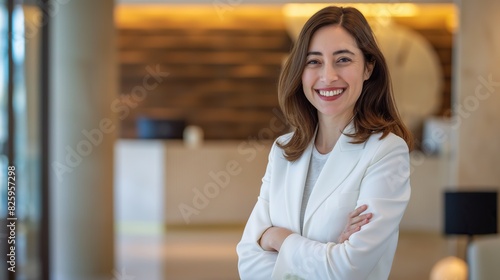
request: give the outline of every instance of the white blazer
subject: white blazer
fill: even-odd
[[[313,140],[299,159],[293,162],[287,161],[283,155],[283,150],[274,143],[269,155],[269,160],[257,202],[249,218],[241,240],[237,246],[239,272],[241,279],[261,280],[266,279],[301,279],[320,280],[324,279],[355,280],[370,279],[377,280],[388,279],[398,240],[399,225],[410,197],[410,176],[409,153],[407,145],[403,139],[391,133],[380,141],[381,134],[374,134],[365,143],[359,144],[348,143],[353,139],[344,135],[340,137],[325,164],[312,191],[305,213],[303,231],[300,231],[300,215],[303,192],[314,142]],[[335,243],[347,223],[348,213],[364,204],[368,205],[368,212],[374,213],[371,221],[342,244]],[[279,252],[264,251],[257,242],[265,230],[272,226],[283,227],[295,232],[285,239]],[[281,144],[292,138],[290,133],[277,139]],[[351,124],[345,131],[352,131],[353,127]]]

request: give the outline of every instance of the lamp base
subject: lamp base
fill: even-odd
[[[430,276],[430,280],[442,280],[446,279],[463,280],[467,280],[468,276],[468,268],[467,263],[463,260],[457,257],[453,256],[449,256],[442,259],[435,264],[432,269]]]

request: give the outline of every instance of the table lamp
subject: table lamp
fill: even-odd
[[[493,234],[497,233],[497,212],[498,214],[497,202],[498,192],[496,191],[445,191],[444,197],[445,213],[444,233],[447,235],[468,235],[467,248],[474,235],[487,234]]]

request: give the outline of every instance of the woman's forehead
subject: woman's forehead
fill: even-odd
[[[309,45],[308,51],[334,53],[340,50],[346,49],[352,52],[360,51],[357,43],[355,38],[348,32],[342,27],[337,25],[330,25],[319,28],[312,36]]]

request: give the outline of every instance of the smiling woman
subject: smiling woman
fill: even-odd
[[[448,117],[451,113],[451,91],[452,37],[458,25],[456,9],[453,4],[427,4],[393,3],[365,4],[361,3],[345,3],[344,6],[352,6],[358,9],[365,15],[373,30],[380,48],[385,56],[393,82],[393,90],[398,109],[403,120],[416,139],[417,148],[421,148],[421,142],[425,140],[423,130],[431,116],[441,116]],[[301,28],[307,19],[316,11],[327,5],[325,4],[288,4],[283,7],[287,29],[293,38],[297,38]]]
[[[410,135],[405,126],[401,121],[394,103],[390,77],[385,59],[375,41],[373,33],[365,18],[359,13],[361,17],[345,22],[343,15],[335,14],[338,18],[326,16],[320,18],[318,24],[309,20],[303,28],[298,41],[292,50],[289,58],[284,66],[279,82],[279,100],[283,111],[292,126],[301,128],[296,131],[291,142],[283,146],[289,159],[296,159],[309,143],[312,138],[318,122],[317,108],[309,100],[308,90],[302,88],[308,83],[309,63],[318,64],[319,60],[307,61],[312,54],[321,54],[323,61],[328,55],[328,51],[332,56],[327,59],[341,58],[341,62],[331,62],[319,68],[329,72],[336,71],[341,68],[351,69],[353,63],[362,69],[359,75],[363,85],[355,84],[350,89],[351,95],[361,90],[359,97],[352,113],[353,123],[357,131],[353,136],[358,143],[366,141],[373,132],[382,132],[384,136],[393,131],[407,142],[411,150],[413,144]],[[329,39],[327,33],[329,25],[331,29],[340,25],[344,31],[337,31],[339,36]],[[327,47],[321,46],[323,52],[312,49],[322,44],[334,44],[335,48],[323,50]],[[337,134],[345,128],[349,120],[343,120],[336,128]],[[350,58],[344,54],[351,52]],[[341,80],[337,84],[346,82]],[[349,34],[343,34],[346,30]],[[353,79],[349,75],[349,80]],[[298,106],[302,110],[297,110]],[[319,36],[316,32],[323,36]]]
[[[390,79],[385,59],[376,43],[371,29],[363,15],[355,8],[326,7],[315,14],[307,21],[283,68],[279,79],[278,96],[285,117],[295,130],[277,139],[270,151],[268,164],[258,199],[237,247],[240,279],[388,279],[398,241],[399,225],[410,197],[409,171],[409,150],[412,146],[412,136],[399,117],[393,98]]]

